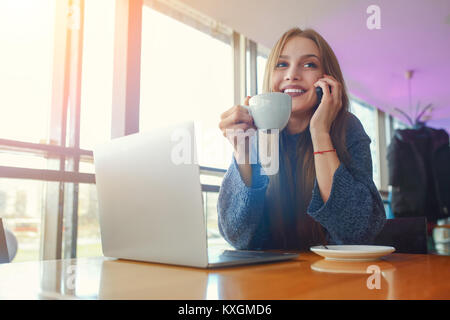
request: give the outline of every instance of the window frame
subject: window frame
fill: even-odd
[[[52,74],[52,93],[49,132],[49,141],[45,143],[34,143],[0,138],[0,147],[2,151],[33,155],[59,161],[58,170],[0,166],[0,178],[7,178],[59,182],[52,187],[58,196],[57,205],[47,206],[42,215],[42,230],[39,256],[41,260],[68,258],[77,258],[78,204],[78,183],[95,184],[95,174],[79,172],[80,161],[93,163],[93,150],[80,149],[80,117],[84,20],[85,0],[56,0],[54,25],[59,27],[54,30],[54,62]],[[256,94],[256,66],[257,46],[255,42],[204,15],[194,11],[181,3],[146,0],[115,0],[113,87],[111,127],[111,138],[119,137],[139,132],[139,106],[142,11],[144,5],[156,10],[227,43],[232,37],[232,49],[230,53],[234,68],[234,95],[238,104],[246,90],[246,79],[250,80],[250,95]],[[226,173],[224,169],[200,166],[200,174],[221,177]],[[218,193],[220,189],[219,185],[202,184],[202,191]],[[71,234],[63,235],[64,219],[71,219]],[[250,75],[246,70],[246,53],[247,47],[250,53]],[[55,201],[47,196],[52,193],[48,191],[44,202]],[[66,183],[73,183],[73,188],[65,188]],[[65,160],[71,160],[70,168]]]

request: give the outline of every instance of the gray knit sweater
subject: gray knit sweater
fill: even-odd
[[[370,244],[383,227],[386,219],[384,208],[380,195],[373,181],[372,172],[372,162],[370,150],[370,139],[364,130],[359,120],[353,114],[349,114],[346,135],[346,146],[351,158],[350,166],[346,167],[342,162],[334,174],[330,196],[325,204],[322,199],[316,179],[307,213],[324,227],[328,234],[330,244]],[[250,187],[246,186],[240,175],[236,161],[233,155],[232,162],[224,177],[220,190],[217,208],[219,228],[220,232],[227,242],[238,249],[263,249],[272,247],[268,242],[267,227],[264,223],[264,209],[265,195],[269,181],[269,176],[260,174],[261,167],[259,163],[252,165],[252,183]]]

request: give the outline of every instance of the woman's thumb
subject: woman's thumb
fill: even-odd
[[[249,101],[251,97],[252,96],[247,96],[244,101],[244,105],[249,106]]]

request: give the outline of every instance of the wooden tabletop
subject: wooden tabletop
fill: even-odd
[[[369,262],[346,262],[328,261],[313,253],[300,253],[299,258],[291,261],[208,270],[107,258],[102,257],[67,260],[53,260],[6,264],[0,265],[0,299],[275,299],[450,299],[450,256],[410,254],[392,254],[380,260]]]

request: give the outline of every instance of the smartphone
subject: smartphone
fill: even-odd
[[[315,89],[317,96],[317,101],[318,101],[315,107],[315,109],[317,109],[321,102],[323,95],[323,91],[321,87],[316,87]],[[331,86],[330,88],[330,94],[331,92]]]
[[[321,87],[316,87],[315,90],[316,90],[317,98],[317,108],[320,104],[323,96],[323,91]]]
[[[317,97],[317,103],[314,108],[314,111],[312,112],[315,112],[319,106],[321,102],[323,95],[323,91],[321,87],[316,87],[315,89]]]

